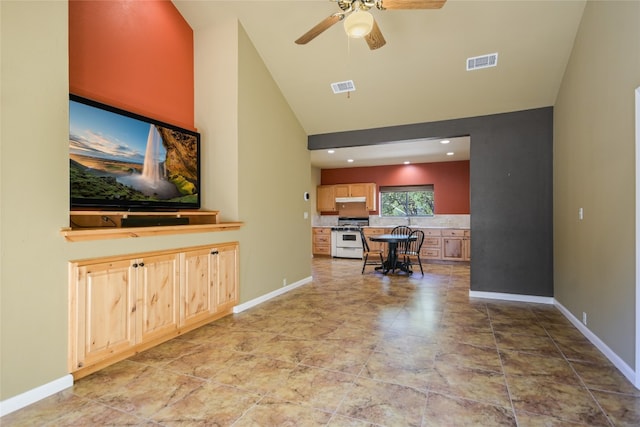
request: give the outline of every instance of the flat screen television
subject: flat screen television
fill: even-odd
[[[152,211],[163,210],[200,209],[201,182],[200,177],[200,137],[199,133],[126,111],[74,95],[70,95],[69,109],[70,201],[71,209],[91,209]]]

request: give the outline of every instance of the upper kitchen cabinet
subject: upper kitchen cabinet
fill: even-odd
[[[336,198],[334,185],[321,185],[317,187],[317,195],[316,199],[318,212],[332,212],[336,211],[336,205],[335,198]]]
[[[352,183],[350,184],[338,184],[334,185],[334,198],[345,197],[366,197],[366,207],[368,211],[376,211],[376,183]],[[328,186],[319,186],[322,187],[330,187]],[[317,200],[320,200],[319,196]],[[335,207],[331,210],[335,210]]]

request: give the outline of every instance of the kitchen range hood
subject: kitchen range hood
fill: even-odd
[[[338,197],[335,199],[336,203],[347,203],[362,202],[366,202],[366,197],[362,196],[363,197]]]

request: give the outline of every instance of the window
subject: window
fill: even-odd
[[[434,216],[434,189],[433,185],[422,185],[420,186],[410,186],[380,187],[381,199],[381,216],[386,217]]]

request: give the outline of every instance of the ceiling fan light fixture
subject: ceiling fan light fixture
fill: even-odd
[[[367,36],[372,30],[374,23],[374,18],[369,12],[358,10],[346,17],[344,21],[344,27],[348,36],[352,38],[361,38]]]

